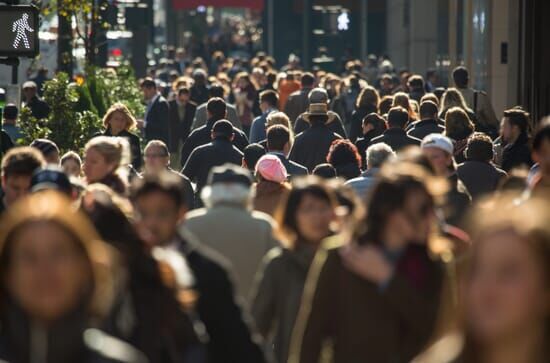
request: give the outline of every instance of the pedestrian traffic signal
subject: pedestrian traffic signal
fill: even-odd
[[[39,52],[39,44],[38,35],[39,31],[38,10],[35,6],[23,5],[12,6],[2,5],[0,8],[0,56],[5,57],[35,57]]]

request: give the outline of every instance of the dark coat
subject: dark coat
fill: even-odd
[[[179,250],[185,257],[194,275],[196,281],[195,288],[198,294],[196,309],[210,339],[207,346],[210,363],[261,363],[266,361],[260,346],[255,342],[243,313],[234,296],[233,284],[229,274],[225,267],[227,263],[213,251],[193,239],[190,233],[184,230],[180,239]]]
[[[117,137],[123,137],[127,139],[130,147],[131,157],[131,163],[134,169],[139,170],[142,165],[142,158],[141,143],[140,138],[136,135],[125,130],[124,130],[118,134]],[[103,136],[114,136],[109,128],[101,134],[97,134],[96,136],[102,135]]]
[[[191,210],[195,208],[195,195],[193,187],[191,182],[188,177],[168,167],[168,171],[181,178],[182,184],[184,190],[186,206],[188,210]]]
[[[183,119],[180,119],[178,111],[179,106],[176,100],[169,101],[170,109],[170,144],[169,146],[170,152],[179,152],[178,148],[180,140],[183,144],[191,132],[191,128],[195,114],[196,109],[196,105],[191,101],[186,104],[185,109],[185,113]]]
[[[330,130],[335,133],[339,135],[344,139],[347,135],[341,119],[339,115],[332,111],[328,111],[328,117],[327,125]],[[304,119],[304,114],[302,114],[295,120],[294,129],[296,135],[306,130],[310,127],[310,123]]]
[[[37,96],[35,96],[25,106],[29,108],[31,110],[32,116],[38,119],[42,119],[48,117],[48,116],[50,112],[50,108],[47,103]]]
[[[516,141],[515,143],[507,145],[503,148],[502,160],[502,164],[501,166],[504,171],[508,172],[514,168],[523,166],[527,167],[531,167],[533,163],[531,157],[531,151],[528,143],[528,139],[526,135],[521,135]]]
[[[217,120],[211,120],[213,119],[207,121],[206,125],[194,130],[189,136],[182,147],[181,156],[182,167],[187,162],[191,154],[196,148],[209,143],[212,141],[211,136],[211,132],[214,125]],[[248,140],[244,132],[234,127],[233,128],[234,136],[233,145],[242,152],[248,145]]]
[[[148,142],[152,140],[162,140],[168,147],[170,144],[170,116],[169,103],[163,96],[159,95],[155,100],[146,116],[145,135],[146,141]]]
[[[461,227],[464,221],[464,217],[471,204],[471,197],[465,185],[459,179],[456,173],[447,178],[449,185],[449,189],[445,196],[446,202],[444,210],[446,221],[451,225]]]
[[[364,117],[373,112],[377,111],[375,107],[371,106],[369,107],[363,107],[357,108],[352,112],[350,124],[350,128],[349,137],[350,141],[354,143],[357,139],[363,135],[362,120],[363,122]]]
[[[326,163],[326,158],[330,147],[333,141],[342,138],[339,135],[334,133],[325,124],[315,124],[302,133],[296,136],[295,141],[289,155],[289,159],[306,167],[311,173],[318,164]]]
[[[290,160],[284,155],[281,153],[270,152],[270,154],[277,156],[285,167],[287,171],[287,173],[290,177],[295,176],[301,176],[308,175],[308,169],[302,165]]]
[[[345,267],[338,250],[343,243],[336,238],[328,241],[318,252],[311,266],[302,299],[302,306],[295,326],[289,363],[318,363],[324,340],[329,338],[333,343],[333,363],[373,362],[380,363],[408,363],[424,347],[433,331],[437,316],[442,284],[444,277],[444,270],[439,263],[431,259],[425,247],[420,245],[409,245],[395,263],[395,272],[390,281],[383,287],[363,279]]]
[[[181,173],[197,184],[197,195],[206,184],[209,173],[212,168],[216,166],[220,166],[226,163],[236,164],[240,166],[242,163],[243,153],[238,150],[230,141],[223,138],[217,138],[210,143],[199,147],[194,150],[189,157]]]
[[[14,144],[10,137],[4,130],[0,130],[0,157],[3,157],[7,151],[13,147],[14,147]]]
[[[407,129],[407,134],[412,137],[414,137],[421,140],[428,135],[434,133],[442,134],[445,130],[445,127],[440,124],[437,120],[431,119],[422,120],[412,123]]]
[[[289,118],[291,123],[294,124],[299,115],[306,111],[309,105],[308,95],[312,88],[304,88],[294,92],[289,96],[285,105],[284,111]]]
[[[501,180],[507,176],[506,172],[498,168],[491,163],[471,160],[468,160],[458,166],[457,171],[458,178],[463,182],[471,196],[474,200],[486,194],[496,191],[498,185]]]
[[[366,151],[372,140],[376,137],[380,136],[383,132],[384,131],[381,132],[377,130],[371,130],[365,134],[360,138],[356,139],[355,146],[356,146],[361,157],[362,161],[361,165],[363,170],[367,169],[366,168]]]
[[[396,152],[409,146],[419,146],[422,141],[406,134],[405,130],[398,128],[391,128],[386,130],[383,134],[373,139],[372,140],[369,146],[379,143],[385,143],[391,147]]]

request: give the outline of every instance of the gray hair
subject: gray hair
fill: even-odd
[[[245,208],[250,208],[253,199],[255,195],[254,189],[239,183],[217,183],[210,186],[206,185],[201,192],[201,198],[207,208],[223,204],[239,206]]]
[[[383,163],[391,157],[395,157],[395,153],[391,147],[385,143],[378,143],[368,147],[366,151],[366,156],[367,164],[368,168],[377,168],[381,167]]]
[[[308,95],[308,99],[310,103],[328,103],[329,98],[328,95],[327,91],[323,88],[315,88],[310,91]]]

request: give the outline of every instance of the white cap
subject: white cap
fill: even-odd
[[[432,148],[436,148],[444,151],[453,156],[454,151],[454,147],[453,143],[451,139],[441,134],[433,133],[428,135],[422,140],[421,145],[421,149]]]

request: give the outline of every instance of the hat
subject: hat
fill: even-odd
[[[308,111],[303,114],[303,119],[308,122],[309,122],[310,115],[311,116],[328,116],[328,105],[325,103],[311,103],[309,106]]]
[[[49,166],[42,169],[37,170],[33,175],[31,179],[31,192],[36,192],[44,190],[56,190],[70,196],[72,193],[72,185],[69,179],[65,173],[58,167],[54,166]]]
[[[231,164],[227,163],[223,165],[211,169],[208,179],[208,185],[212,186],[213,185],[219,183],[239,183],[244,185],[248,187],[252,185],[253,180],[249,172],[245,169],[238,166]]]
[[[454,147],[453,143],[450,138],[440,134],[434,133],[428,135],[422,140],[421,145],[421,149],[432,148],[436,148],[442,150],[451,155],[453,155],[454,151]]]
[[[309,92],[308,97],[310,104],[325,103],[327,103],[329,98],[326,90],[322,88],[314,88]]]
[[[287,171],[285,167],[277,156],[272,154],[268,154],[261,157],[257,163],[255,171],[256,176],[261,175],[265,179],[277,183],[285,182],[288,176]]]
[[[37,84],[33,81],[27,81],[23,83],[22,88],[23,90],[27,89],[32,88],[36,89],[37,88]]]

